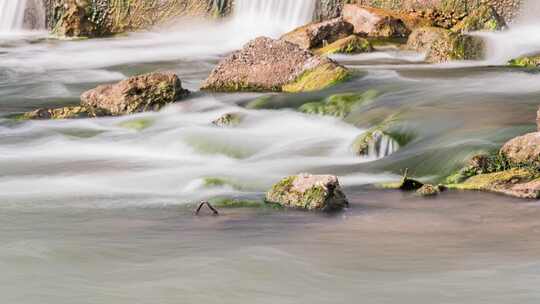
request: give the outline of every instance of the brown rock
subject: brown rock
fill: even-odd
[[[30,112],[24,113],[21,117],[21,119],[35,120],[56,119],[61,119],[84,118],[89,116],[89,114],[85,107],[77,106],[71,106],[69,107],[55,108],[53,109],[43,108],[35,110]]]
[[[282,36],[281,39],[298,45],[302,48],[309,49],[321,47],[340,39],[351,35],[353,31],[353,27],[350,23],[346,22],[341,18],[336,18],[329,20],[316,23],[312,23],[298,28]]]
[[[342,12],[344,20],[350,23],[354,26],[354,33],[359,34],[364,34],[371,37],[406,37],[409,35],[410,31],[402,20],[396,17],[389,11],[381,9],[371,8],[353,4],[346,4],[343,8],[343,12]]]
[[[501,152],[504,155],[512,162],[519,164],[523,163],[536,164],[540,164],[540,132],[534,132],[536,133],[531,133],[521,136],[512,139],[503,145]]]
[[[235,91],[275,91],[296,92],[317,90],[327,87],[345,79],[349,74],[348,70],[328,58],[317,56],[295,44],[282,40],[276,40],[265,37],[259,37],[249,42],[240,50],[233,53],[227,58],[221,61],[202,85],[202,90],[206,90],[226,92]]]
[[[96,88],[83,93],[81,96],[81,105],[87,108],[90,114],[94,116],[99,116],[105,113],[109,115],[121,115],[147,111],[156,111],[166,105],[175,102],[190,93],[182,88],[180,79],[173,73],[168,72],[166,73],[152,73],[131,77],[116,84],[102,85]]]

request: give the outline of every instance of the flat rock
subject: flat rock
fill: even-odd
[[[259,37],[246,44],[242,49],[235,52],[218,64],[203,84],[201,90],[225,92],[246,91],[262,92],[267,91],[282,92],[300,92],[320,90],[346,79],[351,74],[348,70],[330,59],[316,55],[288,41],[271,39],[266,37]]]
[[[174,102],[188,95],[189,91],[183,89],[180,80],[175,73],[167,72],[157,72],[130,77],[115,84],[101,85],[94,89],[84,92],[81,96],[81,105],[86,108],[92,116],[113,115],[113,116],[129,114],[148,111],[157,111],[166,105]]]
[[[348,202],[336,176],[328,175],[321,175],[299,174],[301,175],[292,176],[285,178],[271,188],[266,195],[266,202],[279,204],[285,207],[312,210],[321,210],[325,211],[338,210],[348,206]]]

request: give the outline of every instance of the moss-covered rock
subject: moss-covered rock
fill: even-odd
[[[463,33],[477,31],[496,31],[501,30],[507,26],[504,20],[497,12],[492,6],[484,5],[475,10],[470,13],[462,20],[453,27],[451,31]]]
[[[540,67],[540,55],[533,55],[531,56],[524,56],[513,59],[511,59],[508,63],[509,66],[515,67],[532,68],[536,68]]]
[[[426,61],[433,63],[438,63],[457,60],[480,60],[484,58],[485,52],[485,44],[482,38],[454,32],[440,28],[430,27],[423,27],[415,30],[409,37],[407,44],[408,49],[426,54]]]
[[[309,114],[324,115],[340,117],[344,117],[350,113],[354,108],[373,100],[379,95],[379,92],[374,90],[370,90],[360,93],[344,93],[332,95],[322,101],[312,102],[302,105],[298,110],[304,113]]]
[[[314,51],[316,55],[346,54],[351,54],[366,53],[371,52],[374,50],[369,40],[363,38],[356,35],[351,35],[347,37],[336,41],[326,46],[321,48]]]
[[[201,90],[224,92],[249,91],[256,92],[272,91],[277,92],[303,92],[320,90],[345,80],[350,76],[349,71],[335,62],[325,57],[321,57],[301,48],[297,45],[283,40],[277,40],[265,37],[259,37],[249,42],[240,50],[233,53],[228,57],[220,62],[203,84]]]
[[[276,184],[267,192],[266,197],[267,202],[279,204],[285,207],[312,210],[320,210],[325,211],[338,210],[348,206],[348,202],[342,190],[337,177],[329,175],[316,175],[303,174],[299,175],[286,177]]]
[[[85,107],[77,106],[68,106],[70,107],[65,107],[49,109],[45,108],[39,109],[29,112],[22,114],[18,118],[22,120],[34,120],[51,119],[55,120],[60,119],[65,119],[84,118],[92,116]]]

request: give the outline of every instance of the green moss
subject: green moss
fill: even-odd
[[[219,187],[223,187],[227,186],[232,188],[236,190],[245,190],[249,188],[253,188],[248,185],[244,185],[232,179],[223,177],[204,177],[203,180],[203,186],[209,188]]]
[[[138,119],[130,120],[119,123],[118,126],[125,128],[134,130],[139,131],[146,129],[150,127],[154,124],[155,120],[154,119],[146,118],[140,118]]]
[[[269,102],[272,97],[272,95],[265,95],[260,97],[259,97],[254,100],[247,103],[245,107],[248,109],[263,109],[269,107]]]
[[[216,198],[218,199],[213,199],[209,201],[215,208],[263,208],[270,207],[279,209],[282,207],[277,207],[273,204],[267,204],[261,200],[245,200],[241,199],[221,198]]]
[[[332,63],[327,63],[305,72],[301,75],[293,82],[282,87],[282,91],[291,93],[306,92],[321,90],[346,80],[352,75],[347,69]]]
[[[536,68],[540,66],[540,55],[536,55],[532,56],[525,56],[513,59],[508,62],[508,65],[513,67],[532,68]]]
[[[351,36],[338,40],[324,47],[314,51],[315,54],[320,55],[329,55],[338,53],[345,54],[353,54],[371,52],[374,50],[371,44],[367,39],[359,37],[355,35],[351,35]]]
[[[378,91],[373,90],[369,90],[362,93],[345,93],[332,95],[322,101],[307,103],[301,106],[298,110],[304,113],[309,114],[324,115],[340,117],[344,117],[350,113],[353,108],[374,100],[379,95]]]
[[[465,182],[457,184],[452,184],[448,185],[449,189],[472,190],[491,190],[494,186],[507,184],[512,183],[525,182],[530,181],[536,178],[535,172],[522,168],[515,168],[507,170],[493,173],[477,175],[472,177],[468,178]]]
[[[234,145],[228,142],[226,138],[209,138],[197,136],[190,136],[185,139],[186,143],[199,153],[204,154],[219,154],[228,156],[232,158],[241,159],[248,157],[252,155],[252,151],[246,150],[239,146]]]

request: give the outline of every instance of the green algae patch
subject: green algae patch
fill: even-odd
[[[281,210],[285,208],[277,204],[268,203],[262,200],[235,199],[227,198],[217,198],[215,199],[211,199],[210,202],[213,206],[217,208],[228,209],[247,208],[260,209],[270,209]]]
[[[320,90],[330,87],[346,80],[351,76],[350,70],[332,63],[326,63],[305,72],[301,75],[293,82],[282,87],[282,91],[290,93],[308,92]]]
[[[369,40],[359,37],[355,35],[352,35],[345,38],[336,41],[322,48],[315,50],[314,53],[318,55],[344,54],[354,54],[371,52],[374,50]]]
[[[249,102],[245,105],[245,108],[250,109],[264,109],[269,107],[270,105],[270,101],[273,95],[263,95],[265,96],[261,96]]]
[[[451,31],[458,32],[463,32],[486,31],[496,31],[504,29],[506,26],[504,19],[500,17],[494,8],[488,5],[484,5],[473,11],[462,20],[453,27]]]
[[[369,90],[362,93],[345,93],[332,95],[322,101],[306,103],[298,109],[301,112],[308,114],[323,115],[341,117],[347,116],[353,109],[353,108],[374,100],[379,94],[379,92],[374,90]]]
[[[538,68],[540,65],[540,55],[536,55],[532,56],[525,56],[513,59],[508,62],[508,65],[512,67],[531,68]]]
[[[450,189],[467,190],[490,191],[495,187],[510,184],[515,184],[534,180],[536,176],[535,173],[530,170],[522,168],[514,168],[507,170],[493,173],[477,175],[469,178],[462,183],[456,184],[450,184],[446,186]]]
[[[135,119],[122,122],[117,125],[119,126],[128,129],[129,129],[137,131],[141,131],[150,127],[155,123],[155,119],[145,118],[138,118],[140,119]]]
[[[184,139],[187,144],[197,152],[202,154],[213,155],[224,155],[232,158],[239,159],[243,159],[251,156],[254,152],[229,142],[224,138],[207,138],[199,136],[190,136]]]

